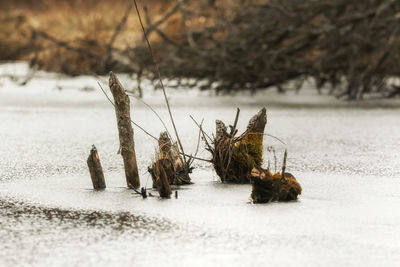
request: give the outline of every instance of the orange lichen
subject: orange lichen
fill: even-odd
[[[283,178],[280,172],[273,174],[267,168],[267,170],[260,168],[254,168],[251,173],[251,177],[252,189],[251,197],[254,203],[267,203],[271,201],[285,201],[296,200],[298,195],[300,195],[302,191],[302,188],[293,175],[289,173],[285,173]]]
[[[224,123],[220,121],[215,122],[217,125],[216,136],[214,143],[213,161],[214,167],[222,182],[239,183],[249,183],[250,173],[253,168],[261,166],[263,160],[262,156],[263,152],[263,136],[266,123],[267,122],[266,109],[263,108],[250,120],[246,130],[243,134],[236,138],[233,133],[228,134],[227,129]]]

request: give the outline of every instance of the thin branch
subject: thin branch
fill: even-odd
[[[202,128],[200,124],[194,119],[192,115],[190,115],[190,117],[194,122],[200,129]],[[211,142],[213,140],[208,134],[203,131],[203,133],[204,133],[206,137],[208,137]]]
[[[199,148],[200,141],[201,137],[201,128],[199,130],[197,145],[195,153],[195,156],[197,156]],[[202,125],[204,121],[204,120],[203,118],[200,124],[200,128],[201,126],[202,128]]]
[[[150,26],[149,27],[147,30],[144,30],[144,34],[147,36],[154,30],[156,29],[163,23],[179,10],[180,6],[188,0],[178,0],[176,4],[166,12],[164,16],[156,22]],[[136,0],[134,0],[136,7]],[[137,11],[139,14],[138,8]]]
[[[286,167],[287,154],[287,150],[285,149],[283,162],[282,169],[282,173],[281,180],[284,180],[284,178]]]
[[[241,109],[237,108],[237,111],[233,127],[232,126],[230,135],[232,138],[235,134],[236,129],[237,125],[240,112],[240,110]]]
[[[154,28],[154,29],[162,39],[168,43],[169,43],[176,47],[180,47],[179,44],[178,44],[172,40],[162,31],[157,27]],[[150,15],[149,15],[147,6],[145,5],[143,8],[145,16],[146,23],[148,24],[148,29],[150,29],[154,27],[154,26],[151,21]],[[149,33],[148,34],[149,36]]]
[[[202,128],[202,125],[199,125],[197,121],[190,115],[190,117],[199,128],[203,136],[203,138],[206,144],[208,150],[213,154],[214,154],[214,150],[207,140],[207,136],[210,140],[210,142],[214,142],[213,141]]]
[[[277,137],[270,134],[264,133],[246,133],[246,135],[262,135],[274,138],[275,139],[282,143],[282,144],[286,146],[287,144],[283,141]]]
[[[131,1],[129,1],[129,4],[127,8],[125,13],[120,22],[116,27],[112,35],[108,44],[107,45],[107,54],[109,58],[111,56],[112,48],[112,47],[118,35],[121,31],[123,27],[126,23],[133,5]]]
[[[205,159],[189,155],[186,154],[187,157],[190,157],[194,159],[203,161],[212,163],[212,160]],[[182,154],[181,151],[180,154]]]
[[[185,168],[185,173],[187,176],[188,172],[188,167],[186,158],[184,150],[178,134],[174,120],[172,114],[168,99],[164,85],[162,81],[161,75],[153,53],[152,48],[148,39],[147,36],[142,20],[139,9],[138,8],[136,0],[133,0],[135,5],[135,7],[142,30],[147,44],[149,49],[150,55],[151,57],[157,73],[164,96],[168,109],[168,110],[170,117],[175,133],[179,146],[183,155],[183,157]]]
[[[59,40],[45,32],[41,31],[35,30],[36,34],[54,43],[59,46],[71,51],[75,51],[76,52],[87,56],[91,58],[99,58],[100,56],[95,54],[90,51],[79,47],[75,47],[68,44],[68,42]]]
[[[197,144],[196,150],[194,156],[191,155],[189,160],[189,164],[190,166],[193,162],[198,153],[201,137],[201,128],[199,130]],[[204,120],[203,118],[200,124],[200,126],[203,126],[202,125],[204,121]]]
[[[143,104],[151,110],[158,118],[163,125],[169,137],[170,138],[172,139],[171,135],[165,123],[160,116],[151,106],[141,99],[129,93],[127,93],[129,97],[131,97],[135,98],[135,99]]]

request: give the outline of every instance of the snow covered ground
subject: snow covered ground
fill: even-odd
[[[23,77],[28,70],[24,63],[0,65],[0,186],[0,266],[145,266],[154,265],[177,266],[336,266],[395,266],[400,260],[400,151],[400,104],[398,100],[351,103],[339,101],[329,96],[321,96],[306,88],[297,96],[290,92],[282,96],[270,90],[253,95],[215,96],[211,93],[194,90],[168,90],[173,112],[187,154],[195,151],[198,131],[188,115],[204,121],[206,132],[213,132],[215,118],[229,123],[233,122],[236,106],[241,108],[239,126],[243,131],[249,118],[263,106],[267,107],[268,123],[265,131],[284,140],[288,151],[288,171],[295,175],[303,187],[303,193],[297,202],[256,205],[249,203],[251,185],[221,185],[211,166],[204,162],[196,162],[192,179],[196,184],[179,188],[179,198],[166,200],[155,198],[144,199],[126,189],[121,157],[117,155],[118,141],[115,115],[112,107],[98,88],[97,82],[107,78],[80,77],[70,78],[41,72],[24,87],[1,75],[9,73]],[[155,141],[135,128],[135,138],[142,185],[151,186],[151,179],[146,171],[156,148]],[[86,161],[92,143],[97,146],[106,176],[107,190],[100,192],[92,191]],[[156,117],[140,102],[132,99],[132,119],[157,137],[163,129]],[[153,91],[147,86],[144,91],[144,99],[168,122],[168,114],[160,91]],[[265,137],[265,147],[272,144],[277,150],[280,164],[285,146],[271,138]],[[125,76],[121,76],[122,83],[134,89],[134,84]],[[202,148],[199,157],[210,157]]]

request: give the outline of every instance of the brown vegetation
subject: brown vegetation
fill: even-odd
[[[218,91],[228,92],[245,88],[252,90],[276,87],[283,93],[288,82],[295,81],[299,88],[304,79],[313,77],[319,89],[331,87],[329,93],[350,99],[361,99],[365,93],[377,93],[383,96],[393,97],[400,93],[399,89],[388,82],[389,77],[400,75],[399,55],[400,41],[400,2],[393,0],[370,0],[361,2],[356,0],[303,1],[289,0],[242,0],[154,1],[138,1],[140,10],[145,19],[145,32],[152,43],[161,73],[166,77],[181,82],[190,77],[198,81],[209,81],[201,88],[208,89],[215,85]],[[111,70],[133,73],[155,79],[157,75],[142,37],[136,16],[129,16],[132,1],[80,1],[76,0],[54,1],[16,1],[16,5],[3,3],[3,16],[10,19],[0,31],[0,36],[11,36],[0,41],[0,59],[30,58],[32,64],[43,69],[71,74],[95,73],[104,74]],[[32,32],[27,30],[15,31],[16,28],[26,29],[33,28]]]
[[[116,37],[114,35],[126,11],[130,1],[126,0],[101,0],[97,1],[67,0],[60,1],[54,0],[24,1],[19,0],[15,1],[0,1],[0,60],[12,60],[19,59],[30,60],[31,64],[45,70],[75,75],[96,73],[105,74],[112,70],[117,71],[133,72],[137,70],[130,64],[129,59],[123,60],[125,64],[113,60],[107,61],[109,45],[111,45],[117,57],[124,57],[118,52],[133,48],[138,41],[142,40],[142,36],[136,16],[127,16],[126,21]],[[169,5],[172,0],[151,0],[146,2],[151,5],[154,16]]]
[[[152,164],[148,169],[148,170],[152,177],[153,183],[153,188],[163,191],[170,185],[178,185],[191,184],[191,180],[189,176],[191,169],[190,167],[185,167],[185,164],[181,156],[177,143],[172,143],[168,133],[166,132],[162,132],[158,140],[159,149],[157,153],[155,161]],[[190,172],[185,172],[187,168]],[[164,178],[164,173],[166,174]]]
[[[252,190],[251,197],[254,203],[267,203],[273,201],[285,201],[296,200],[301,193],[302,189],[300,185],[296,180],[292,174],[286,172],[282,177],[282,174],[278,172],[279,173],[272,174],[268,168],[267,170],[260,168],[254,168],[251,173],[251,178]]]
[[[236,138],[237,131],[236,127],[240,111],[238,108],[233,126],[229,126],[230,132],[222,121],[216,120],[216,134],[213,140],[202,130],[201,125],[199,126],[206,144],[206,148],[212,155],[212,162],[215,170],[222,182],[231,183],[252,183],[252,192],[251,196],[254,203],[266,203],[272,201],[283,201],[296,200],[302,189],[292,174],[286,172],[287,151],[285,151],[281,173],[272,174],[269,169],[264,169],[261,167],[263,163],[263,145],[264,129],[267,122],[266,109],[262,108],[249,122],[246,131]]]
[[[298,86],[308,77],[316,79],[318,89],[331,85],[330,93],[350,99],[360,99],[366,93],[376,92],[386,97],[396,89],[388,83],[388,77],[400,75],[399,55],[400,41],[400,2],[392,0],[381,1],[373,0],[360,2],[356,0],[324,1],[269,0],[267,1],[241,1],[237,6],[233,0],[227,8],[218,1],[213,1],[213,11],[208,13],[190,4],[184,12],[192,12],[192,17],[204,17],[205,27],[195,28],[188,32],[185,42],[172,48],[169,55],[161,63],[162,72],[168,77],[192,77],[209,81],[208,89],[211,83],[218,82],[217,90],[226,91],[238,90],[244,88],[254,90],[276,86],[282,93],[285,89],[285,84],[290,81],[297,81]]]
[[[238,110],[234,124],[230,128],[230,133],[222,121],[216,120],[216,133],[215,138],[212,142],[213,146],[206,142],[207,146],[207,150],[211,152],[212,156],[212,162],[216,171],[222,182],[235,183],[249,183],[251,170],[256,167],[260,167],[263,161],[262,157],[263,151],[263,139],[264,129],[267,122],[266,109],[262,108],[249,122],[246,131],[239,136],[236,136],[237,132],[236,126],[240,110]]]

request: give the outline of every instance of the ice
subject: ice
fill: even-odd
[[[249,118],[263,106],[267,107],[268,124],[265,131],[285,141],[288,154],[287,170],[296,176],[303,188],[303,193],[297,202],[256,205],[250,203],[250,185],[233,185],[221,184],[211,166],[205,162],[196,161],[192,179],[196,184],[179,188],[178,199],[163,200],[156,197],[146,199],[126,189],[121,156],[117,154],[118,138],[114,111],[97,86],[98,78],[88,77],[70,78],[48,73],[41,73],[25,86],[20,86],[6,77],[0,78],[0,205],[0,266],[7,266],[111,266],[146,266],[153,265],[176,266],[336,266],[395,266],[400,260],[400,214],[398,210],[400,203],[400,143],[399,100],[347,103],[306,89],[296,96],[291,91],[285,97],[270,90],[253,95],[245,93],[233,96],[210,96],[210,92],[168,89],[172,109],[183,144],[187,153],[195,152],[198,132],[189,115],[204,121],[204,129],[211,134],[216,118],[233,124],[236,107],[241,107],[239,129],[243,130]],[[135,128],[135,140],[142,185],[152,186],[147,169],[157,145],[152,138]],[[107,189],[101,192],[92,191],[86,160],[92,143],[97,146],[105,174]],[[132,99],[132,118],[157,137],[164,128],[151,111],[138,101]],[[144,93],[144,100],[153,106],[172,130],[161,92],[152,90],[147,83]],[[12,71],[22,76],[28,69],[24,63],[1,65],[0,72]],[[285,146],[272,138],[265,137],[265,146],[274,145],[277,150],[279,169]],[[202,143],[199,157],[206,158],[210,157]],[[120,81],[135,86],[123,74]],[[86,87],[94,90],[81,90]]]

